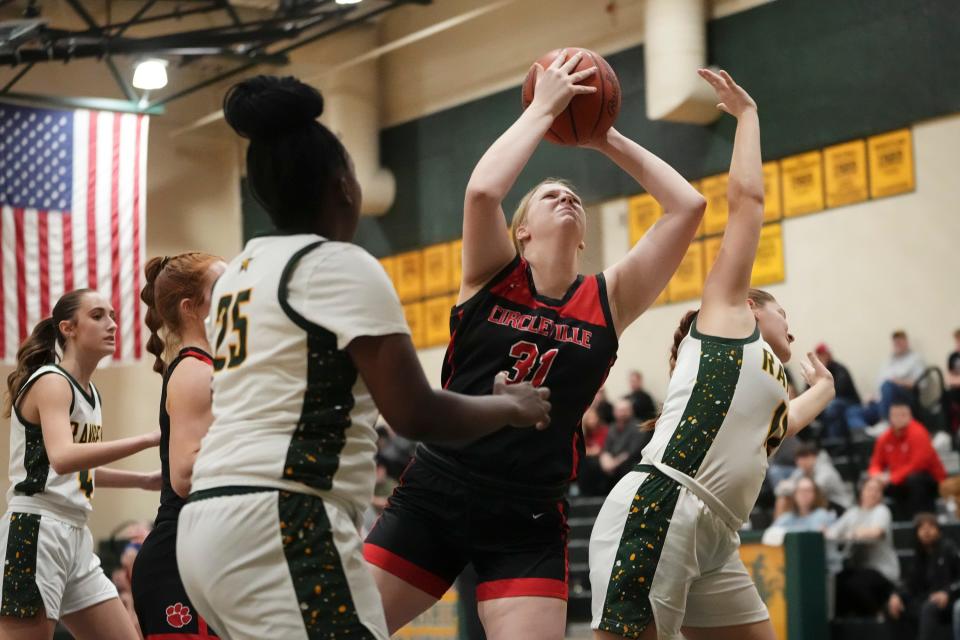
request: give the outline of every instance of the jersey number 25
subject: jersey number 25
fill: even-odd
[[[249,301],[251,296],[251,289],[246,289],[235,294],[229,294],[221,297],[217,305],[217,329],[213,363],[215,371],[238,366],[245,361],[247,353],[248,318],[241,311],[241,306]],[[228,344],[229,357],[219,355],[228,332],[235,333],[235,339]]]

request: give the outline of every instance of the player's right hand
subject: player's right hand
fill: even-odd
[[[574,95],[596,93],[596,87],[578,84],[598,71],[596,66],[577,72],[573,71],[581,60],[583,53],[577,52],[567,60],[565,51],[561,51],[551,64],[545,69],[536,63],[536,81],[533,100],[531,106],[537,105],[545,109],[555,118],[567,107]]]
[[[535,387],[528,382],[513,384],[508,384],[506,372],[501,372],[495,377],[493,394],[508,396],[515,404],[515,416],[509,424],[520,426],[528,426],[532,425],[539,430],[543,430],[549,425],[551,405],[549,401],[550,391],[543,387]]]

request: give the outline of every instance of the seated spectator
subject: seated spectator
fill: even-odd
[[[950,408],[952,424],[952,428],[955,432],[960,426],[960,329],[956,329],[953,335],[955,342],[955,351],[948,356],[945,380]]]
[[[899,562],[893,546],[891,529],[892,519],[890,511],[883,502],[883,483],[877,478],[872,477],[863,482],[859,504],[846,511],[825,533],[827,539],[836,541],[846,548],[846,557],[843,570],[836,576],[836,615],[840,617],[852,615],[873,617],[881,613],[888,601],[900,574]]]
[[[602,451],[608,434],[609,428],[600,418],[597,412],[593,408],[588,408],[583,417],[581,422],[584,436],[585,454],[589,457],[598,457]]]
[[[631,370],[629,374],[628,381],[630,389],[630,393],[626,396],[632,403],[633,409],[633,414],[637,421],[641,423],[656,417],[658,413],[657,405],[644,388],[644,382],[642,373],[637,370]]]
[[[821,343],[815,349],[816,354],[824,365],[833,376],[835,389],[835,397],[819,417],[822,424],[821,436],[838,438],[847,436],[849,432],[846,420],[846,412],[851,407],[860,407],[861,399],[847,368],[833,358],[832,354],[826,344]]]
[[[796,469],[793,473],[785,482],[794,483],[802,477],[807,477],[812,479],[827,501],[830,508],[840,513],[853,506],[854,498],[851,487],[843,480],[826,451],[819,451],[815,445],[804,442],[795,452],[795,461]],[[780,489],[778,486],[777,495],[783,495],[792,491],[794,487]]]
[[[952,618],[956,627],[960,606],[960,553],[951,541],[942,538],[939,524],[934,513],[920,513],[914,518],[915,540],[915,553],[911,571],[905,574],[902,589],[890,596],[888,610],[890,617],[894,619],[898,637],[914,637],[918,640],[931,640],[950,635]]]
[[[867,432],[871,435],[878,435],[886,429],[889,409],[895,398],[909,397],[917,380],[922,376],[925,366],[921,356],[910,349],[908,338],[904,331],[899,330],[892,333],[893,352],[890,358],[881,370],[878,380],[878,392],[870,399],[866,405],[849,407],[845,415],[849,429],[865,429],[870,425],[877,425],[877,429]]]
[[[633,416],[633,408],[630,400],[625,398],[618,401],[614,406],[614,422],[608,429],[603,448],[596,460],[596,468],[592,466],[588,457],[581,466],[580,483],[581,489],[588,495],[606,495],[619,479],[624,475],[640,460],[643,447],[650,441],[653,432],[642,430]]]
[[[776,518],[771,526],[780,528],[788,531],[823,531],[836,520],[836,516],[833,512],[826,509],[827,502],[816,483],[810,477],[802,476],[794,484],[794,490],[789,499],[790,508]]]
[[[601,387],[597,392],[590,407],[596,411],[602,423],[609,425],[614,421],[613,408],[612,404],[607,399],[605,388]]]
[[[893,514],[896,520],[909,520],[917,513],[922,511],[935,512],[939,484],[947,476],[939,456],[933,447],[928,430],[913,418],[909,404],[902,400],[896,400],[890,409],[890,429],[877,439],[868,471],[870,476],[880,479],[885,486],[885,493],[893,499]]]

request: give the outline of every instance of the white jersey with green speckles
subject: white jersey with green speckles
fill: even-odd
[[[695,320],[678,350],[677,363],[669,385],[666,399],[652,439],[643,452],[644,462],[664,464],[682,472],[728,507],[735,516],[746,521],[758,495],[768,466],[768,459],[777,449],[786,433],[788,408],[787,378],[782,363],[756,329],[749,338],[735,339],[706,336],[697,331]]]

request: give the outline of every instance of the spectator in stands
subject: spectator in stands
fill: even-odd
[[[600,418],[596,410],[592,408],[588,408],[582,419],[582,425],[586,457],[598,457],[603,450],[609,428]]]
[[[597,392],[590,407],[597,412],[598,416],[603,423],[608,425],[613,423],[614,419],[613,410],[613,406],[609,401],[606,394],[605,388],[601,387]]]
[[[614,423],[609,428],[603,450],[599,457],[600,468],[607,478],[606,493],[640,460],[642,450],[652,437],[653,430],[641,430],[637,421],[634,417],[632,402],[625,397],[614,404]]]
[[[886,430],[889,410],[894,399],[910,397],[914,386],[925,370],[925,365],[920,355],[911,350],[906,333],[900,329],[892,333],[893,353],[878,375],[878,393],[868,401],[866,405],[849,407],[845,415],[849,429],[865,429],[870,425],[878,425],[875,430],[867,431],[871,435],[878,435]]]
[[[914,560],[910,571],[905,572],[902,590],[891,595],[888,604],[889,615],[896,621],[897,637],[915,637],[919,640],[930,640],[949,635],[951,618],[956,622],[958,615],[958,596],[960,592],[960,552],[950,540],[942,539],[940,527],[934,513],[920,513],[914,519],[916,540]]]
[[[935,503],[940,482],[947,476],[938,454],[933,447],[928,430],[913,418],[909,404],[902,400],[895,400],[890,409],[890,429],[876,441],[868,472],[870,476],[880,479],[885,486],[885,493],[894,500],[893,513],[896,520],[909,520],[920,511],[936,511]]]
[[[816,445],[809,443],[802,443],[795,454],[796,470],[789,480],[795,482],[803,477],[812,478],[828,503],[830,507],[840,513],[854,505],[854,496],[851,486],[845,482],[833,464],[832,460],[826,451],[818,451]]]
[[[822,427],[821,435],[828,437],[845,437],[848,433],[848,428],[846,420],[846,412],[851,407],[860,407],[861,399],[850,374],[846,367],[834,359],[831,352],[826,344],[822,343],[815,348],[816,354],[833,376],[835,388],[835,397],[820,416]]]
[[[960,329],[956,329],[953,335],[955,342],[955,351],[948,356],[945,380],[950,408],[953,431],[960,427]]]
[[[637,370],[630,370],[628,378],[629,385],[631,392],[626,396],[632,403],[634,417],[641,423],[656,417],[658,412],[656,404],[652,398],[644,388],[644,381],[642,373]]]
[[[581,494],[592,496],[604,496],[608,493],[609,485],[609,476],[602,471],[600,464],[600,456],[603,452],[609,430],[608,426],[600,417],[596,409],[591,406],[584,414],[581,422],[583,431],[585,450],[585,456],[580,465],[577,482]]]
[[[781,528],[787,531],[823,531],[836,520],[836,514],[826,508],[827,502],[823,494],[812,478],[802,475],[794,484],[793,494],[788,499],[791,507],[776,518],[771,526]]]
[[[899,562],[892,542],[892,517],[890,511],[883,502],[883,484],[876,476],[865,479],[861,491],[859,504],[846,511],[843,516],[827,529],[825,535],[828,539],[837,541],[847,548],[847,556],[844,568],[836,577],[836,613],[838,617],[850,615],[873,616],[880,614],[888,601],[900,574]]]

